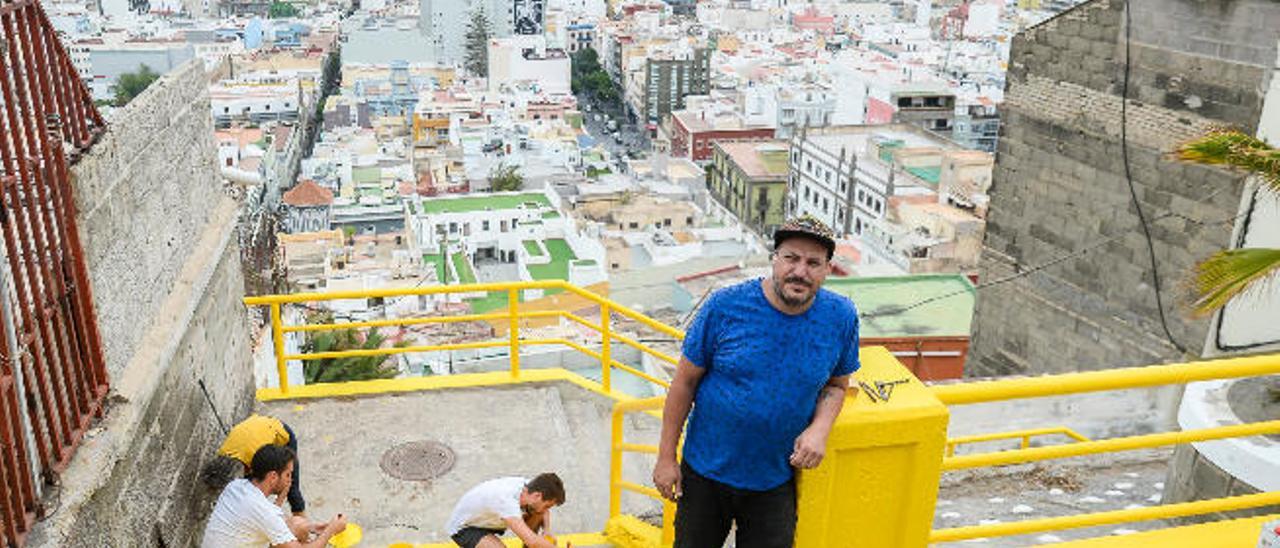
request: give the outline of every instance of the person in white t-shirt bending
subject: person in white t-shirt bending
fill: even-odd
[[[554,539],[550,535],[550,509],[565,503],[565,492],[561,479],[553,473],[543,473],[530,480],[519,477],[507,477],[490,480],[477,485],[464,494],[456,505],[446,528],[453,541],[462,548],[503,548],[499,537],[509,528],[528,548],[555,548]]]
[[[342,513],[327,523],[313,524],[303,516],[295,515],[286,519],[282,505],[289,491],[296,459],[293,451],[285,446],[266,445],[256,451],[251,461],[249,477],[234,480],[224,488],[208,521],[201,544],[202,548],[323,548],[332,536],[344,530],[348,522]]]

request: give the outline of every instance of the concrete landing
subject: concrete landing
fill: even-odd
[[[567,504],[553,512],[553,533],[600,532],[608,516],[609,423],[613,400],[563,381],[490,388],[449,389],[360,397],[259,403],[257,412],[273,415],[288,423],[300,439],[301,482],[311,518],[325,520],[340,510],[365,529],[362,546],[384,546],[394,543],[428,543],[448,540],[443,529],[458,497],[480,481],[507,475],[531,476],[546,471],[558,473],[565,483]],[[398,480],[384,473],[379,464],[385,451],[402,443],[427,440],[440,442],[450,447],[457,458],[452,469],[431,482]],[[655,443],[660,425],[654,417],[636,413],[628,420],[626,440],[637,443]],[[646,484],[651,472],[652,456],[628,455],[624,460],[624,479]],[[623,512],[642,515],[661,512],[657,504],[644,497],[628,494],[623,497]]]

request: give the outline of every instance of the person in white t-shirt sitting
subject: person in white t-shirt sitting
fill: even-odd
[[[248,477],[234,480],[224,488],[208,521],[201,544],[202,548],[323,548],[332,536],[344,530],[347,524],[346,517],[341,513],[327,523],[313,524],[303,516],[295,515],[286,519],[282,505],[290,489],[295,456],[291,449],[277,445],[263,445],[253,456]]]
[[[565,503],[565,492],[561,479],[553,473],[543,473],[530,480],[519,477],[504,477],[483,482],[466,492],[456,505],[445,529],[456,544],[463,548],[502,548],[504,544],[497,538],[509,528],[528,548],[555,548],[554,538],[550,536],[550,509]]]

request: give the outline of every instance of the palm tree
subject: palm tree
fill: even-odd
[[[304,376],[307,384],[344,382],[351,381],[394,378],[400,373],[388,355],[375,355],[338,358],[328,358],[308,360],[304,362]],[[367,350],[381,348],[386,339],[375,329],[370,329],[365,332],[355,329],[310,332],[303,346],[304,353],[313,353],[362,349]],[[333,314],[326,312],[316,312],[308,315],[308,323],[333,323]],[[408,341],[401,341],[392,346],[403,347],[408,345]]]
[[[1211,315],[1226,305],[1232,298],[1263,286],[1267,280],[1273,280],[1280,275],[1280,248],[1240,248],[1220,251],[1196,265],[1192,285],[1194,293],[1193,313],[1199,316]],[[1217,129],[1183,144],[1175,152],[1176,158],[1191,163],[1221,165],[1246,171],[1261,178],[1265,187],[1280,194],[1280,151],[1262,140],[1231,129]]]

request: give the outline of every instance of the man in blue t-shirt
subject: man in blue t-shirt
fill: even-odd
[[[820,288],[829,272],[835,244],[831,230],[814,218],[806,216],[788,222],[775,232],[772,275],[718,290],[707,300],[686,335],[680,360],[665,403],[657,464],[653,473],[654,484],[664,497],[679,501],[675,522],[675,548],[721,547],[734,521],[737,525],[737,547],[792,547],[796,520],[795,468],[815,468],[824,456],[828,434],[843,405],[850,374],[858,369],[858,318],[851,300]],[[687,417],[688,423],[682,463],[677,464],[676,447]]]

